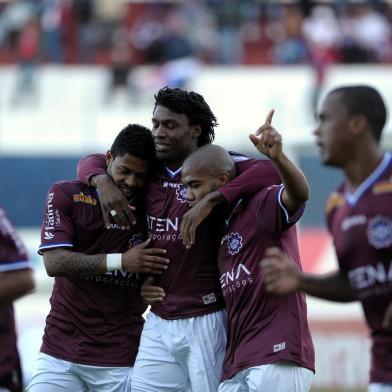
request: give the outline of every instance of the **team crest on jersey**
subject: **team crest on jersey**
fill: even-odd
[[[238,233],[231,233],[227,236],[227,240],[228,250],[231,255],[234,255],[238,253],[242,247],[243,243],[243,241],[242,236]]]
[[[187,187],[185,185],[181,185],[176,189],[176,193],[177,199],[178,200],[182,203],[186,203],[187,201],[185,197],[185,196],[187,192]]]
[[[378,215],[369,221],[367,232],[369,243],[371,245],[377,249],[382,249],[390,247],[392,244],[392,220],[388,217]]]
[[[135,246],[143,242],[142,234],[140,233],[135,233],[137,234],[133,234],[129,241],[130,248]]]

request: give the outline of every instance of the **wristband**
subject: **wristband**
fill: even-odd
[[[107,270],[108,272],[122,269],[122,254],[120,253],[114,253],[112,254],[107,254],[106,256],[106,260]]]

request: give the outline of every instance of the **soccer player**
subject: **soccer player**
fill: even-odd
[[[32,265],[28,258],[24,245],[6,215],[4,210],[0,208],[0,391],[9,392],[23,392],[23,382],[20,361],[17,348],[17,340],[15,326],[14,312],[12,302],[32,291],[35,287],[32,271]]]
[[[146,193],[148,229],[153,246],[166,249],[170,264],[168,270],[154,280],[167,293],[164,301],[153,306],[146,320],[132,378],[132,391],[163,392],[184,391],[189,385],[193,392],[217,392],[226,342],[226,317],[216,261],[223,222],[223,217],[215,210],[204,220],[196,234],[196,244],[189,249],[184,246],[179,232],[183,215],[189,211],[189,204],[185,198],[186,189],[181,183],[181,167],[184,159],[200,147],[213,142],[216,118],[200,94],[179,89],[163,88],[156,94],[152,120],[152,133],[160,163],[150,181]],[[267,185],[280,183],[280,178],[270,161],[250,160],[243,156],[233,155],[238,170],[241,175],[205,201],[205,210],[210,211],[218,204],[238,199],[238,194],[253,191]],[[118,219],[127,215],[129,208],[114,186],[109,196],[110,179],[106,176],[104,156],[96,155],[85,158],[79,164],[79,175],[83,182],[96,185],[107,211],[114,210]]]
[[[322,161],[326,165],[338,167],[344,172],[345,180],[330,197],[326,206],[326,213],[328,228],[332,236],[339,264],[339,270],[320,276],[305,274],[298,270],[284,250],[275,247],[268,250],[261,264],[268,292],[281,295],[300,290],[317,297],[340,302],[346,302],[358,299],[362,304],[367,322],[371,331],[372,353],[369,392],[392,392],[392,187],[392,159],[390,153],[382,151],[379,145],[381,135],[386,119],[386,109],[382,97],[373,87],[359,85],[338,88],[330,92],[322,103],[319,115],[319,125],[314,132],[319,148]]]
[[[266,249],[273,245],[282,247],[289,254],[299,269],[301,269],[295,224],[302,214],[309,192],[307,182],[303,174],[282,152],[282,137],[271,125],[272,111],[266,122],[251,139],[260,152],[270,157],[282,179],[283,184],[266,187],[253,196],[239,199],[225,211],[225,226],[218,256],[218,264],[221,285],[228,314],[228,337],[222,375],[222,382],[219,388],[220,392],[249,391],[308,392],[314,369],[314,350],[307,322],[305,296],[295,293],[285,297],[276,297],[266,294],[258,264]],[[211,145],[200,148],[184,161],[182,173],[182,180],[187,189],[186,197],[192,205],[236,176],[234,164],[230,156],[222,147]]]
[[[131,371],[137,352],[143,323],[142,315],[147,308],[140,301],[140,273],[158,274],[165,270],[168,262],[163,249],[149,249],[144,218],[140,218],[137,225],[127,228],[111,223],[109,229],[105,228],[97,190],[78,181],[59,181],[52,186],[47,195],[45,216],[41,233],[42,242],[39,251],[42,255],[48,275],[56,277],[51,298],[51,309],[46,321],[46,326],[35,372],[28,388],[29,392],[83,391],[122,392],[129,386]],[[136,213],[139,217],[143,215],[143,204],[138,201],[140,190],[145,183],[151,166],[155,160],[155,150],[150,131],[142,126],[130,124],[118,134],[106,156],[108,175],[119,187],[128,200],[132,200],[137,207]]]

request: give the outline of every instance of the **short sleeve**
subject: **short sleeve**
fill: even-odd
[[[56,183],[49,189],[46,200],[45,210],[43,223],[41,229],[41,244],[38,251],[41,255],[45,250],[62,247],[73,247],[74,227],[72,219],[72,212],[73,206],[72,199],[72,195],[70,191],[65,189],[64,183]]]
[[[232,204],[240,198],[251,197],[264,188],[274,184],[281,184],[281,179],[275,168],[271,162],[267,160],[258,160],[246,158],[240,159],[236,156],[232,156],[235,163],[237,171],[239,175],[234,179],[219,189],[225,198],[228,204]]]
[[[106,159],[104,154],[92,154],[84,157],[79,160],[77,168],[77,175],[79,180],[86,185],[89,185],[90,180],[94,175],[107,173]]]
[[[283,232],[295,224],[300,219],[303,214],[305,206],[304,202],[295,212],[291,213],[287,210],[282,201],[282,193],[284,189],[284,185],[272,185],[258,193],[254,198],[255,202],[254,203],[255,214],[267,229],[277,232]]]
[[[3,209],[0,209],[0,272],[14,271],[33,267],[28,257],[26,249],[20,237],[17,233],[14,227],[6,215]]]

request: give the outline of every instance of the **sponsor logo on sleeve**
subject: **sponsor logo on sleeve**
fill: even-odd
[[[368,239],[370,245],[377,249],[384,249],[390,247],[392,244],[392,221],[389,217],[378,215],[373,218],[369,220],[367,231]]]
[[[53,205],[54,193],[49,193],[47,197],[47,203],[45,219],[45,223],[44,227],[45,231],[45,239],[51,239],[55,236],[51,237],[52,234],[54,234],[50,232],[54,230],[55,222],[55,217]]]
[[[334,192],[330,197],[327,202],[326,207],[326,214],[329,214],[333,209],[342,207],[344,204],[344,196],[341,194],[337,192]]]
[[[392,192],[392,181],[382,181],[375,184],[372,189],[373,193],[376,194],[388,193]]]
[[[78,194],[74,194],[73,196],[73,199],[74,203],[83,203],[95,206],[97,204],[97,200],[90,195],[84,195],[83,191]]]

